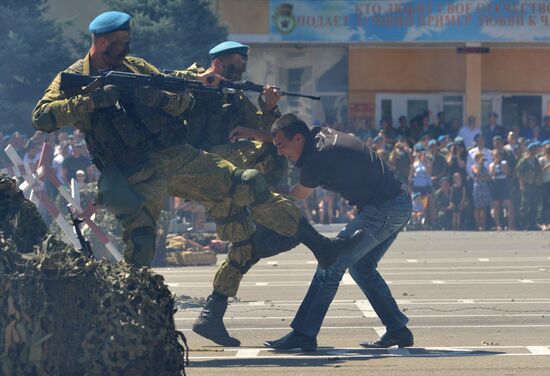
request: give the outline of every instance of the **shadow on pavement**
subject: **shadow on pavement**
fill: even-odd
[[[311,367],[332,366],[352,361],[362,361],[379,358],[385,358],[416,357],[423,358],[428,357],[432,358],[437,357],[447,358],[452,357],[462,357],[493,356],[505,353],[501,351],[477,350],[455,348],[451,349],[428,348],[414,347],[416,348],[399,349],[395,348],[389,349],[348,349],[324,347],[317,350],[319,351],[312,353],[304,353],[297,351],[284,351],[276,352],[262,349],[259,355],[255,357],[243,357],[223,356],[216,359],[197,359],[191,361],[191,367],[238,367],[251,366],[298,367]]]

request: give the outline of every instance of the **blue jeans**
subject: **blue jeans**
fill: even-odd
[[[348,224],[340,233],[340,237],[348,237],[360,228],[364,231],[364,235],[360,242],[351,250],[338,258],[335,264],[325,270],[318,267],[303,301],[291,325],[294,330],[311,337],[316,337],[320,330],[322,323],[330,305],[335,296],[341,280],[348,267],[351,276],[364,293],[376,313],[386,327],[387,332],[403,328],[409,320],[399,309],[388,286],[377,270],[378,263],[394,241],[399,233],[410,219],[412,202],[408,193],[403,192],[398,196],[380,205],[367,205],[359,211],[355,219]]]

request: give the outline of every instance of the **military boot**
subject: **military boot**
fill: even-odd
[[[199,316],[193,325],[192,330],[199,335],[212,341],[222,346],[229,347],[236,347],[240,346],[240,341],[237,339],[229,335],[223,321],[223,318],[227,308],[228,304],[227,300],[215,300],[212,295],[208,297],[207,302]]]
[[[360,241],[364,234],[361,230],[356,231],[351,237],[346,239],[342,238],[328,238],[322,235],[304,218],[301,218],[298,230],[294,237],[309,248],[316,258],[320,267],[325,269],[334,264],[339,256],[349,251]]]

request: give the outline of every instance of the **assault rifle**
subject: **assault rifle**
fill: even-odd
[[[67,205],[67,206],[74,229],[81,246],[80,251],[85,255],[91,258],[95,258],[90,242],[86,240],[82,233],[79,225],[85,221],[82,219],[77,217],[73,209],[71,204]]]
[[[233,93],[237,90],[257,92],[262,94],[264,85],[257,84],[251,81],[236,81],[222,80],[219,85],[217,90],[221,93]],[[313,100],[320,100],[320,96],[307,95],[305,94],[289,92],[279,89],[282,96],[286,96],[299,97],[305,98]],[[174,70],[163,70],[163,73],[170,75],[173,74]]]
[[[150,75],[113,71],[107,71],[95,76],[91,76],[73,73],[61,72],[60,90],[64,90],[84,87],[97,80],[99,85],[113,85],[121,87],[139,87],[148,86],[156,89],[174,92],[190,90],[189,91],[214,93],[218,93],[217,89],[204,86],[201,81],[188,79],[166,75]]]

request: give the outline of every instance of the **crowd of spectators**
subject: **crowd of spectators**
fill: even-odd
[[[490,112],[488,124],[480,127],[475,116],[469,116],[464,126],[457,120],[447,122],[442,111],[432,121],[431,113],[427,112],[411,120],[402,115],[398,120],[398,124],[394,126],[391,120],[383,119],[377,128],[370,122],[348,129],[337,125],[332,127],[358,136],[381,157],[386,161],[397,177],[408,185],[413,197],[413,215],[408,229],[486,230],[550,230],[550,116],[545,116],[540,126],[535,116],[529,116],[524,126],[505,128],[498,123],[498,114]],[[314,197],[300,204],[308,218],[322,223],[347,222],[354,213],[340,197],[319,190]]]
[[[335,129],[351,133],[360,138],[389,165],[399,179],[408,185],[413,197],[413,216],[407,229],[488,230],[550,230],[550,116],[545,116],[541,126],[535,117],[529,117],[525,126],[506,129],[498,124],[498,114],[490,113],[488,125],[480,127],[474,116],[469,116],[465,125],[456,120],[447,122],[442,112],[432,122],[430,112],[409,120],[402,115],[395,126],[388,119],[383,119],[378,128],[369,122],[348,129],[338,124],[327,124]],[[36,132],[30,139],[18,131],[6,137],[0,133],[2,150],[10,143],[25,161],[37,167],[44,143],[50,146],[44,162],[50,165],[61,183],[69,186],[73,178],[81,184],[98,181],[99,172],[91,163],[82,132],[76,130],[72,133],[62,131],[51,134]],[[297,203],[310,221],[320,223],[345,223],[354,217],[356,209],[336,194],[318,188],[311,197]],[[172,199],[166,206],[177,216],[187,216],[204,221],[204,208],[182,200]],[[1,152],[0,167],[11,165],[5,154]],[[290,169],[289,184],[296,182],[295,173]],[[55,195],[56,191],[50,187],[50,194]]]

